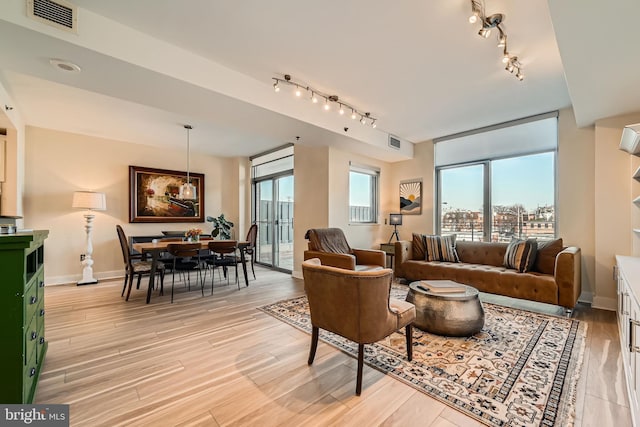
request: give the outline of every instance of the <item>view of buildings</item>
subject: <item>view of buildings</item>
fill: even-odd
[[[553,205],[542,206],[529,210],[518,204],[508,206],[496,205],[492,206],[491,233],[491,242],[509,242],[512,237],[525,238],[553,239],[555,234],[555,214]],[[470,241],[482,241],[484,233],[484,216],[482,212],[462,209],[452,207],[446,209],[442,214],[441,234],[457,234],[457,240]]]

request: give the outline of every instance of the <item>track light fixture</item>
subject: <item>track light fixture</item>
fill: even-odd
[[[324,99],[323,108],[326,112],[332,108],[331,104],[335,104],[339,107],[338,112],[341,116],[345,114],[346,109],[351,109],[351,119],[355,120],[359,116],[361,124],[367,124],[375,128],[377,127],[377,119],[371,116],[371,112],[362,112],[353,106],[343,101],[336,95],[329,95],[301,82],[293,81],[289,74],[284,74],[283,78],[277,77],[271,77],[275,81],[273,85],[275,92],[279,92],[281,84],[291,85],[295,87],[295,97],[301,97],[303,93],[310,94],[312,103],[318,103],[321,98]]]
[[[497,29],[498,33],[498,47],[503,48],[503,55],[502,62],[506,64],[505,69],[516,76],[521,82],[524,78],[522,71],[522,66],[517,57],[510,54],[507,47],[507,36],[502,25],[506,15],[498,13],[487,16],[485,13],[485,9],[483,0],[471,0],[471,5],[472,13],[469,18],[469,23],[473,24],[480,22],[482,25],[478,33],[481,37],[485,38],[489,37],[493,28]]]

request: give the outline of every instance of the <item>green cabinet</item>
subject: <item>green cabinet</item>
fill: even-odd
[[[46,230],[33,231],[0,236],[0,322],[2,326],[0,333],[0,375],[2,382],[0,389],[0,403],[32,403],[46,352],[47,346],[44,323],[45,316],[44,303],[44,241],[49,234]]]

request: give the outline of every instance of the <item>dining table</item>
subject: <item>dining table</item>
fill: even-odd
[[[149,255],[151,258],[152,264],[147,292],[146,303],[150,303],[152,290],[155,285],[155,275],[160,254],[167,251],[167,246],[170,244],[189,244],[194,242],[183,241],[183,242],[155,240],[151,242],[135,243],[132,246],[134,250],[144,255]],[[240,253],[240,258],[246,286],[249,286],[246,263],[245,252],[245,248],[251,244],[247,241],[237,241],[237,247]],[[200,240],[201,249],[208,249],[208,243],[212,240]]]

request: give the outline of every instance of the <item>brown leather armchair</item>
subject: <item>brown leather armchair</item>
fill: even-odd
[[[408,361],[412,360],[412,324],[416,315],[415,306],[408,302],[390,298],[392,275],[392,269],[382,269],[374,271],[353,271],[322,265],[318,258],[303,261],[302,266],[305,290],[309,303],[312,328],[312,338],[308,364],[312,364],[316,353],[320,328],[337,334],[358,343],[358,359],[356,395],[360,395],[362,386],[362,376],[364,352],[364,344],[377,342],[405,326],[405,330]]]
[[[308,249],[304,253],[304,259],[319,258],[322,264],[344,269],[360,271],[367,270],[377,270],[385,268],[386,262],[386,254],[381,250],[351,249],[342,230],[338,228],[325,228],[323,229],[310,229],[305,233],[305,238],[309,240]]]

